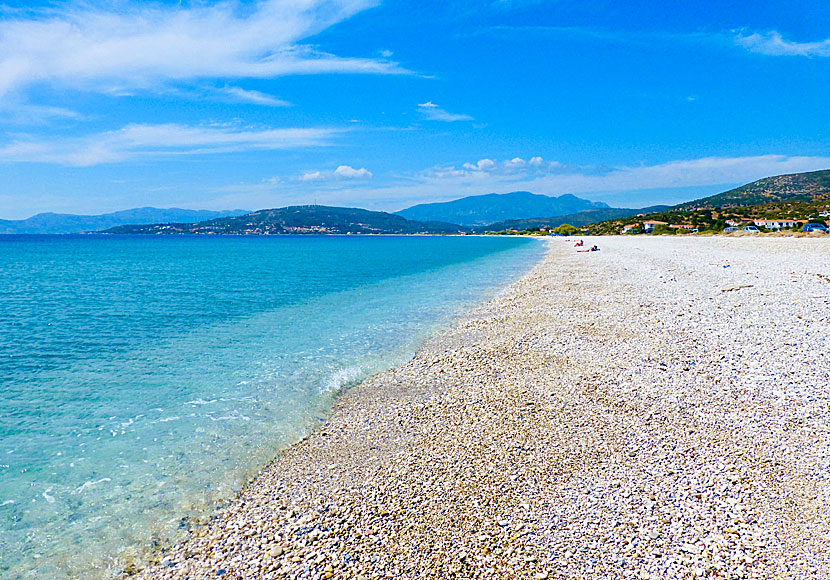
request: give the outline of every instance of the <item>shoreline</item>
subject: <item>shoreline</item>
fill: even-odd
[[[723,305],[746,308],[747,320],[762,313],[763,298],[752,288],[769,287],[773,293],[787,273],[776,272],[758,283],[757,261],[758,250],[745,239],[697,238],[686,241],[594,237],[604,251],[579,255],[563,239],[551,240],[542,263],[491,301],[460,317],[455,327],[429,339],[409,362],[371,377],[340,395],[325,425],[282,452],[222,512],[180,544],[158,555],[158,564],[139,573],[137,578],[262,577],[356,578],[389,577],[655,577],[819,577],[828,570],[828,522],[821,450],[829,446],[825,431],[787,430],[789,408],[772,405],[774,388],[743,393],[722,361],[724,347],[746,348],[741,335],[704,333],[706,321],[720,329]],[[702,286],[697,281],[710,260],[734,254],[745,261],[734,269],[710,269]],[[739,275],[756,283],[720,292],[706,286]],[[791,356],[774,363],[797,386],[801,369]],[[685,244],[701,254],[701,263],[688,265],[671,257]],[[794,459],[781,451],[781,440],[812,447]],[[780,246],[807,241],[777,238],[769,243],[790,262],[792,250]],[[806,279],[819,293],[827,283],[817,276]],[[678,276],[686,277],[691,290],[677,289]],[[799,524],[812,517],[809,531]]]
[[[546,261],[550,253],[549,246],[534,266],[520,278],[507,286],[494,297],[463,311],[452,319],[447,327],[427,337],[410,359],[391,368],[375,372],[355,383],[342,388],[323,423],[315,427],[302,438],[286,447],[278,449],[273,459],[254,474],[238,493],[215,508],[219,512],[199,520],[193,519],[190,525],[188,537],[171,545],[167,545],[154,549],[149,556],[142,557],[135,561],[120,561],[120,566],[127,569],[117,577],[134,579],[148,577],[157,579],[159,565],[165,568],[169,567],[169,553],[183,548],[189,543],[205,536],[205,530],[215,525],[226,516],[227,512],[247,502],[246,495],[259,483],[260,479],[283,466],[287,457],[305,453],[304,448],[312,438],[328,436],[329,424],[348,396],[357,389],[373,390],[384,383],[387,375],[423,356],[437,342],[442,342],[446,335],[453,333],[480,310],[485,309],[514,286],[529,276],[542,264]],[[425,234],[429,235],[488,237],[493,235],[478,234]],[[424,234],[371,234],[377,236],[407,236]],[[546,244],[552,240],[529,235],[533,239]],[[365,397],[377,398],[375,393],[360,394],[361,401]],[[348,404],[350,412],[354,410],[353,405],[362,403],[350,400]],[[287,554],[289,550],[287,545],[280,553]],[[346,234],[326,234],[346,236]]]

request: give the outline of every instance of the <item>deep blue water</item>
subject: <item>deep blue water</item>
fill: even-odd
[[[338,391],[347,384],[407,359],[426,336],[473,304],[489,298],[528,270],[543,255],[543,245],[527,239],[482,237],[214,237],[0,236],[0,577],[44,578],[108,576],[158,542],[177,539],[191,518],[203,518],[238,489],[282,447],[294,442],[322,421]]]

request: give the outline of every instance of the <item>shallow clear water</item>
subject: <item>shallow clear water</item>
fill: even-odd
[[[543,254],[543,245],[526,239],[481,237],[212,237],[0,236],[0,577],[45,578],[108,576],[160,541],[173,540],[236,491],[281,448],[297,440],[322,420],[342,386],[409,358],[425,336],[474,303],[489,298],[529,269]]]

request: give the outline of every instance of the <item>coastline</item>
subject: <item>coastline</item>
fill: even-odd
[[[410,361],[352,387],[338,399],[326,424],[278,456],[225,510],[181,544],[158,555],[159,563],[137,574],[139,578],[264,577],[535,577],[540,578],[607,577],[820,577],[830,571],[824,462],[828,429],[803,420],[817,416],[808,386],[818,379],[809,354],[791,346],[816,319],[805,319],[819,302],[826,307],[827,282],[818,275],[798,280],[815,298],[784,305],[777,299],[794,289],[782,267],[795,259],[809,265],[809,254],[787,246],[808,243],[826,253],[830,248],[823,240],[673,239],[600,238],[601,253],[577,254],[564,239],[553,240],[542,263],[492,301],[473,310],[453,328],[430,339]],[[747,325],[764,316],[769,299],[786,318],[787,343],[756,344],[758,336],[727,332],[732,323],[723,309],[741,309]],[[781,347],[772,374],[789,382],[783,405],[774,380],[745,386],[737,371],[751,347],[763,354]],[[778,269],[767,272],[757,258],[759,241],[782,256]],[[681,251],[698,252],[691,262]]]

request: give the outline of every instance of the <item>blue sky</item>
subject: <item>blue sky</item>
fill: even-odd
[[[11,0],[0,7],[0,218],[23,218],[39,212],[99,213],[138,206],[253,209],[310,203],[397,210],[415,203],[521,189],[552,195],[567,193],[626,207],[679,202],[769,175],[830,168],[830,4],[824,0],[749,2],[578,1],[486,0],[454,2],[395,0],[192,1],[26,2]]]

